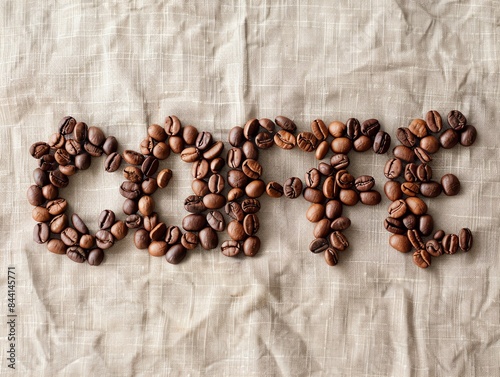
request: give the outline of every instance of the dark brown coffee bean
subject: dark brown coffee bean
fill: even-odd
[[[244,143],[245,139],[243,132],[243,128],[239,126],[234,126],[230,131],[228,136],[228,140],[230,144],[234,147],[238,147],[242,145]]]
[[[110,230],[111,233],[115,239],[116,240],[122,240],[126,236],[128,232],[128,228],[124,222],[120,220],[117,220],[112,226]]]
[[[359,121],[355,118],[349,118],[346,122],[346,135],[349,139],[354,140],[358,138],[361,134],[361,126]]]
[[[427,164],[425,163],[418,166],[416,172],[417,179],[423,182],[426,182],[431,180],[432,176],[432,168]]]
[[[322,191],[316,188],[308,187],[307,186],[303,192],[303,196],[306,201],[313,203],[322,203],[325,199],[325,197]]]
[[[282,196],[284,191],[282,185],[274,181],[272,181],[268,183],[266,187],[266,192],[269,196],[274,198],[278,198]]]
[[[413,163],[410,163],[405,166],[404,177],[406,181],[411,182],[419,181],[418,173],[418,165],[417,165]]]
[[[167,253],[168,247],[167,243],[164,241],[152,240],[148,247],[148,252],[151,256],[156,257],[164,256]]]
[[[470,146],[475,142],[477,135],[477,131],[475,127],[471,125],[467,125],[461,132],[460,137],[460,144],[464,146]]]
[[[416,137],[421,138],[427,136],[428,132],[427,126],[426,122],[422,119],[413,119],[408,127],[409,131],[413,133]]]
[[[409,240],[407,236],[402,234],[392,234],[389,239],[389,243],[391,247],[392,247],[396,250],[402,253],[406,253],[412,250],[412,245]]]
[[[82,263],[86,261],[87,255],[86,251],[82,248],[78,246],[71,246],[67,248],[66,255],[73,261],[77,263]]]
[[[274,133],[275,129],[275,125],[273,121],[269,119],[265,118],[260,118],[259,121],[260,126],[270,133]]]
[[[212,160],[219,157],[222,153],[224,148],[224,145],[222,141],[217,141],[205,150],[203,154],[203,158],[208,160]]]
[[[115,220],[115,215],[113,211],[109,210],[103,210],[100,215],[98,221],[98,225],[99,229],[107,229],[111,227],[114,224]]]
[[[331,143],[330,147],[333,152],[337,154],[347,154],[352,148],[353,144],[352,140],[346,137],[340,137],[338,138],[334,138]]]
[[[67,246],[59,239],[50,239],[47,244],[47,249],[51,252],[57,254],[65,254],[67,249]]]
[[[151,239],[152,240],[157,241],[164,240],[166,234],[167,228],[166,224],[162,222],[159,222],[155,227],[150,230],[150,234],[149,235]],[[165,244],[166,246],[166,241]]]
[[[142,164],[144,160],[144,156],[141,154],[137,152],[130,150],[125,150],[123,153],[122,157],[125,161],[127,163],[131,165],[142,165]]]
[[[113,136],[108,136],[105,141],[102,147],[103,152],[107,155],[109,155],[116,152],[118,148],[118,143],[117,139]]]
[[[312,240],[310,244],[309,245],[309,250],[314,253],[319,253],[323,252],[329,247],[328,240],[325,238],[317,238],[313,240]]]
[[[341,216],[331,222],[331,230],[336,231],[341,231],[345,230],[349,228],[351,224],[351,220],[349,218],[342,216]]]
[[[75,127],[76,123],[76,121],[73,117],[69,116],[65,116],[67,117],[62,118],[59,123],[58,126],[59,132],[63,135],[70,135],[73,131]]]
[[[55,159],[53,155],[47,154],[43,156],[38,160],[38,165],[42,170],[47,171],[52,171],[56,170],[58,166],[60,167],[60,171],[62,172],[62,168],[64,168],[64,166],[60,166],[55,162]],[[70,166],[72,165],[68,165],[66,166]]]
[[[275,119],[275,124],[277,125],[284,130],[289,132],[294,134],[297,128],[296,124],[291,120],[288,118],[284,116],[277,116]]]
[[[315,223],[319,221],[324,218],[325,214],[325,206],[321,204],[317,203],[312,203],[306,212],[306,216],[307,220],[313,223]]]
[[[56,199],[59,195],[59,189],[52,184],[48,184],[42,188],[42,194],[44,198],[48,200],[52,200]]]
[[[87,142],[84,143],[84,148],[87,153],[94,157],[97,157],[101,156],[103,152],[101,147],[95,145],[87,141]]]
[[[273,136],[272,134],[266,131],[262,131],[257,134],[255,138],[255,143],[258,148],[263,149],[267,149],[273,146],[274,145],[274,141]]]
[[[322,187],[322,191],[324,196],[329,199],[335,199],[339,197],[340,189],[340,188],[334,177],[330,176],[325,179],[325,180]]]
[[[454,129],[450,128],[441,133],[439,137],[439,141],[442,148],[446,149],[450,149],[454,147],[458,142],[459,140],[459,136],[457,132]]]
[[[247,175],[250,179],[258,179],[262,175],[262,171],[263,171],[262,167],[258,161],[251,159],[246,159],[242,164],[242,170],[246,176]]]
[[[195,146],[199,151],[203,151],[209,147],[212,143],[213,138],[211,133],[206,131],[204,131],[199,133],[195,142]]]
[[[406,234],[407,230],[402,220],[390,217],[389,217],[385,219],[384,224],[385,229],[390,232],[394,234]]]
[[[206,216],[206,218],[208,225],[218,232],[224,231],[225,227],[225,221],[223,216],[221,212],[219,211],[210,211]]]
[[[347,155],[343,154],[339,154],[332,156],[330,160],[330,163],[333,168],[337,170],[345,169],[349,166],[350,162],[350,161]]]
[[[225,165],[225,161],[223,158],[219,157],[217,157],[210,162],[210,169],[213,174],[220,174]]]
[[[114,153],[109,154],[104,163],[105,170],[108,172],[114,172],[118,170],[121,164],[122,160],[122,159],[121,155],[116,152],[112,152]]]
[[[182,235],[181,240],[181,244],[188,250],[192,250],[197,247],[199,239],[197,234],[190,232],[186,232]]]
[[[74,127],[73,132],[73,137],[77,142],[82,143],[87,139],[88,135],[88,127],[86,123],[82,122],[78,122]],[[64,137],[61,133],[60,135]]]
[[[297,146],[302,150],[306,152],[311,152],[315,150],[319,142],[315,135],[311,132],[302,132],[297,135],[296,140]]]
[[[415,154],[413,150],[403,145],[397,145],[393,150],[393,155],[401,160],[405,161],[406,162],[413,162],[415,159]]]
[[[147,177],[149,178],[144,179],[141,184],[141,189],[143,193],[147,195],[151,195],[155,193],[158,188],[158,184],[157,179],[151,177]]]
[[[417,158],[423,163],[429,163],[431,160],[432,162],[432,157],[423,149],[419,147],[414,148],[414,152]]]
[[[291,177],[286,180],[284,186],[283,185],[284,194],[287,198],[292,199],[294,199],[300,196],[302,192],[302,181],[297,177]]]
[[[247,184],[245,188],[245,193],[248,197],[253,198],[257,198],[263,195],[265,191],[266,187],[265,183],[260,179],[256,179],[258,180],[254,180]]]
[[[224,207],[226,203],[226,199],[224,195],[213,193],[209,193],[203,197],[203,202],[206,208],[209,209],[219,209]]]
[[[375,137],[375,135],[379,132],[381,127],[379,121],[376,119],[369,119],[364,121],[361,125],[360,129],[362,134],[371,138]]]
[[[433,239],[428,241],[427,240],[425,247],[426,251],[432,256],[434,257],[438,257],[443,254],[443,251],[442,246],[437,240]]]
[[[334,266],[338,264],[338,253],[334,248],[328,247],[324,252],[324,256],[326,263],[330,266]]]
[[[259,220],[256,214],[247,214],[244,219],[243,222],[243,227],[246,234],[250,236],[254,235],[258,232],[259,228]]]
[[[331,227],[331,222],[328,218],[323,218],[317,222],[313,231],[313,236],[316,238],[326,238],[329,234],[331,232],[330,225]]]
[[[368,136],[362,135],[361,135],[353,142],[353,149],[358,152],[365,152],[371,149],[373,145],[373,141]]]
[[[459,239],[457,235],[455,234],[447,234],[443,237],[442,241],[442,245],[444,253],[449,254],[454,254],[458,251],[459,245]]]
[[[419,222],[419,218],[415,215],[411,213],[409,213],[404,216],[402,220],[406,228],[411,230],[417,228]]]
[[[335,173],[335,168],[330,164],[328,164],[324,162],[320,162],[318,165],[318,171],[324,176],[330,176]]]
[[[331,246],[337,250],[340,251],[344,251],[349,245],[348,241],[344,234],[343,234],[339,231],[334,231],[334,232],[330,234],[329,238]]]
[[[254,118],[249,120],[244,124],[243,131],[244,136],[247,140],[251,140],[252,139],[256,136],[259,131],[259,129],[260,125],[258,120]]]
[[[154,210],[155,208],[155,204],[154,200],[151,196],[147,195],[143,195],[139,200],[138,203],[138,207],[139,211],[143,216],[147,216],[151,214]]]
[[[405,201],[408,209],[410,212],[418,216],[422,215],[427,213],[427,206],[425,202],[421,199],[417,197],[407,197]]]
[[[208,183],[203,180],[196,179],[192,181],[191,185],[193,193],[198,196],[204,196],[211,192],[210,191],[208,187]]]
[[[371,176],[367,175],[363,175],[356,178],[354,183],[354,187],[355,187],[357,191],[362,192],[370,191],[373,188],[375,184],[375,179]]]
[[[72,246],[78,244],[79,240],[79,236],[77,231],[74,228],[68,227],[61,232],[61,239],[67,247],[68,246]]]
[[[446,174],[442,176],[441,180],[441,184],[443,192],[448,196],[453,196],[457,195],[460,191],[460,187],[461,187],[459,179],[454,175],[452,174]]]
[[[400,143],[407,147],[411,147],[415,146],[417,142],[417,138],[416,137],[408,128],[405,127],[401,127],[396,130],[396,136]]]
[[[405,201],[401,199],[400,199],[391,203],[388,208],[388,212],[390,216],[390,217],[397,218],[401,218],[406,214],[407,210],[407,205]]]
[[[71,155],[65,150],[63,149],[57,149],[54,154],[55,161],[60,165],[67,165],[71,163],[72,161]]]
[[[197,135],[198,137],[198,132],[197,128],[191,125],[189,125],[182,128],[182,138],[184,141],[186,145],[194,145],[196,141]],[[175,129],[174,129],[170,131],[175,131]]]
[[[51,215],[58,215],[66,211],[67,206],[68,204],[65,198],[58,198],[47,202],[46,207],[48,211]]]
[[[187,252],[185,248],[182,244],[175,244],[169,248],[165,255],[165,257],[168,263],[173,264],[179,264],[184,259],[187,254]]]
[[[343,206],[341,202],[338,200],[334,199],[328,201],[325,206],[325,215],[328,219],[333,220],[341,216],[343,211]]]
[[[87,137],[88,141],[92,144],[97,147],[101,147],[106,139],[106,138],[103,132],[100,128],[93,126],[92,126],[88,128]]]
[[[147,216],[144,217],[143,221],[143,225],[145,229],[149,232],[153,229],[160,223],[158,214],[155,212],[154,211],[151,215]]]
[[[318,187],[321,182],[321,174],[318,169],[314,168],[310,168],[305,174],[305,186],[314,188]]]
[[[328,128],[325,124],[322,119],[317,119],[313,121],[312,122],[310,126],[312,132],[318,141],[322,141],[327,139],[328,135],[329,135]]]
[[[50,221],[52,217],[47,208],[41,206],[37,206],[33,208],[32,213],[32,217],[35,221],[40,222],[46,222]]]
[[[148,137],[144,139],[143,139],[141,143],[140,144],[140,152],[144,155],[150,155],[153,153],[154,145],[155,147],[155,142],[153,138],[152,137]]]
[[[148,136],[155,140],[159,142],[163,142],[167,139],[167,135],[164,128],[157,124],[153,124],[148,127],[148,128],[147,132]]]
[[[234,169],[235,168],[239,168],[244,159],[244,155],[242,149],[237,147],[232,147],[227,153],[226,159],[229,167]]]
[[[49,177],[47,172],[39,168],[35,168],[33,172],[33,176],[35,184],[41,187],[42,187],[50,183]]]
[[[403,194],[401,190],[401,186],[399,182],[395,181],[387,181],[384,186],[384,192],[387,198],[392,201],[395,201],[402,198]]]
[[[213,174],[210,178],[208,182],[208,185],[210,192],[218,194],[222,193],[223,190],[225,186],[225,181],[222,175],[218,174]]]
[[[56,171],[51,171],[49,175],[50,182],[56,187],[61,188],[65,188],[69,184],[69,180],[67,176],[60,171],[58,170],[54,170]]]
[[[391,158],[386,162],[384,170],[384,174],[386,178],[390,179],[394,179],[398,178],[401,174],[403,167],[401,160],[398,158]]]
[[[473,236],[471,230],[467,228],[462,228],[459,233],[459,246],[464,252],[468,252],[472,247],[473,241]]]
[[[433,240],[434,239],[438,241],[441,241],[445,234],[446,233],[442,230],[438,230],[438,232],[437,230],[433,236]]]
[[[429,130],[434,133],[440,132],[442,128],[442,120],[441,116],[438,111],[432,110],[431,110],[427,112],[426,117],[426,122]]]
[[[134,243],[137,249],[147,249],[149,245],[151,242],[151,240],[149,236],[149,232],[142,228],[137,230],[136,230],[134,234]]]
[[[164,127],[166,134],[172,136],[177,135],[179,134],[181,130],[181,126],[182,126],[180,121],[176,116],[172,115],[173,116],[168,116],[165,118]]]
[[[141,167],[141,169],[145,176],[150,177],[154,175],[156,173],[159,166],[159,162],[158,159],[153,156],[148,156],[144,161]]]
[[[327,141],[325,140],[319,143],[315,153],[315,156],[317,160],[321,160],[326,157],[327,154],[330,148],[330,143]]]
[[[288,149],[293,149],[296,144],[296,140],[295,136],[291,133],[287,131],[283,130],[279,130],[274,136],[274,141],[277,146],[283,149],[290,150]]]
[[[165,239],[165,243],[166,241],[168,245],[174,245],[180,242],[182,235],[182,233],[179,227],[175,226],[168,226],[166,232]]]
[[[51,148],[56,149],[63,148],[64,146],[65,140],[64,135],[63,135],[58,132],[56,132],[51,135],[48,141],[48,144]]]
[[[372,190],[368,191],[360,192],[359,195],[360,202],[365,205],[376,205],[380,203],[382,198],[379,192],[375,190]]]
[[[27,194],[27,198],[29,203],[34,206],[38,206],[42,205],[45,201],[45,199],[43,195],[42,190],[39,186],[35,185],[31,185],[28,189]]]
[[[206,218],[204,215],[200,214],[188,214],[190,215],[185,216],[182,221],[182,228],[187,231],[199,231],[205,227],[206,225]]]
[[[158,173],[156,182],[157,182],[158,187],[163,188],[167,187],[172,177],[172,170],[171,170],[167,168],[165,169],[163,169]]]
[[[218,244],[218,237],[217,232],[216,232],[210,227],[206,227],[200,231],[198,235],[199,239],[199,242],[202,248],[206,250],[211,250],[217,248]]]
[[[429,236],[432,232],[434,226],[434,222],[432,216],[428,214],[426,214],[419,217],[419,229],[422,235],[425,236]]]
[[[379,131],[376,135],[374,140],[373,147],[374,152],[378,154],[383,154],[387,152],[389,150],[391,142],[391,139],[389,134],[383,131]]]
[[[460,111],[456,110],[451,110],[453,111],[450,111],[447,118],[448,118],[448,122],[451,127],[456,131],[460,131],[464,129],[465,128],[467,124],[467,120],[466,118]]]
[[[101,229],[95,234],[95,240],[97,247],[104,250],[109,248],[113,245],[115,240],[114,239],[113,235],[109,231]]]
[[[80,143],[73,139],[67,139],[64,146],[65,149],[70,155],[75,156],[82,152],[82,147]]]
[[[241,222],[243,221],[245,214],[241,207],[241,206],[238,202],[230,201],[232,202],[228,202],[225,206],[225,212],[232,218]]]
[[[130,229],[136,229],[141,227],[142,226],[143,220],[142,216],[141,216],[137,214],[134,214],[127,216],[125,222],[126,226]]]
[[[335,178],[336,182],[341,189],[347,189],[351,188],[354,184],[355,178],[346,170],[341,170],[336,173],[336,174]]]
[[[123,174],[124,178],[131,182],[136,183],[141,183],[143,180],[143,174],[142,170],[135,166],[126,166],[124,169]]]
[[[170,136],[168,139],[168,145],[171,151],[176,154],[180,154],[184,149],[185,144],[183,138],[179,136]]]
[[[241,207],[244,213],[249,214],[257,213],[260,209],[261,207],[260,202],[258,199],[248,198],[244,200],[243,200],[241,204]]]
[[[434,154],[435,153],[439,150],[440,146],[439,140],[434,136],[432,134],[421,139],[419,145],[423,150],[430,154]]]
[[[343,122],[337,121],[333,121],[329,124],[328,128],[330,135],[331,135],[335,138],[341,137],[345,136],[346,130],[346,126]]]
[[[222,254],[228,257],[233,257],[239,254],[241,250],[241,247],[240,242],[232,240],[227,240],[223,242],[221,246],[221,250]]]
[[[417,250],[413,255],[413,261],[418,267],[422,268],[426,268],[430,266],[431,264],[431,258],[430,254],[424,249],[420,249],[422,250]]]
[[[256,255],[259,251],[260,249],[261,243],[260,239],[256,236],[250,236],[243,242],[243,246],[242,246],[245,256],[252,257]]]
[[[83,234],[88,234],[89,232],[89,230],[84,221],[75,213],[73,214],[72,215],[71,220],[74,228],[80,233]]]
[[[203,197],[194,195],[191,195],[186,198],[184,202],[184,206],[185,210],[189,212],[194,214],[198,214],[206,210],[206,207],[203,202]]]
[[[248,178],[242,171],[232,169],[234,170],[230,170],[227,174],[227,181],[230,186],[234,188],[235,187],[244,188],[248,182]]]
[[[33,241],[39,244],[43,244],[43,243],[47,242],[50,237],[50,230],[49,226],[45,223],[37,223],[34,228],[33,231]]]
[[[160,142],[155,145],[152,151],[153,156],[160,160],[163,160],[168,158],[170,154],[171,149],[169,145],[164,142]]]
[[[64,166],[60,165],[59,167],[59,171],[68,177],[74,175],[79,169],[74,165],[66,165]],[[78,155],[81,156],[83,155]],[[86,155],[88,155],[87,153]],[[76,157],[78,157],[77,155]]]
[[[417,196],[420,191],[420,183],[414,182],[403,182],[401,185],[401,190],[405,195],[410,196]]]
[[[191,170],[191,175],[192,173],[193,178],[199,179],[203,179],[204,178],[208,175],[209,171],[209,164],[207,160],[203,159],[193,162]]]

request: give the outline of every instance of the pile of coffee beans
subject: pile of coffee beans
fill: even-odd
[[[404,254],[414,249],[413,260],[416,265],[422,268],[427,268],[431,263],[431,257],[437,257],[443,254],[455,254],[459,248],[466,252],[472,248],[472,233],[467,227],[460,230],[459,235],[453,234],[446,234],[441,230],[437,231],[429,241],[425,242],[424,238],[432,234],[434,227],[433,217],[428,213],[428,206],[419,196],[430,198],[436,197],[442,193],[449,196],[457,195],[460,191],[460,181],[454,174],[445,174],[438,180],[433,179],[433,172],[431,167],[432,155],[438,152],[440,148],[450,149],[459,143],[467,147],[473,144],[478,134],[474,126],[468,125],[466,117],[458,110],[450,111],[447,118],[449,127],[445,129],[443,120],[438,111],[432,110],[426,113],[425,119],[413,119],[407,127],[401,127],[397,129],[396,136],[401,144],[395,147],[392,152],[394,157],[390,158],[385,165],[384,174],[388,180],[383,188],[388,199],[392,201],[388,209],[389,216],[384,221],[385,228],[392,234],[389,240],[390,246]]]
[[[30,204],[34,206],[32,216],[37,223],[34,228],[33,239],[36,243],[47,245],[47,249],[56,254],[66,255],[75,262],[82,263],[86,261],[91,265],[100,265],[104,258],[104,250],[110,248],[116,241],[124,238],[127,233],[127,228],[121,220],[117,220],[114,213],[108,209],[102,212],[98,220],[99,230],[93,235],[79,216],[74,213],[70,218],[66,213],[68,205],[67,201],[59,195],[59,190],[69,186],[69,177],[81,170],[87,170],[90,166],[92,157],[98,157],[103,154],[107,155],[105,162],[105,170],[109,172],[117,171],[121,164],[121,156],[117,153],[118,143],[115,137],[111,136],[107,137],[100,128],[94,126],[88,127],[86,123],[76,121],[73,117],[67,116],[60,121],[57,132],[51,135],[48,142],[37,142],[30,146],[30,154],[38,160],[38,167],[32,172],[35,183],[28,188],[27,197]]]

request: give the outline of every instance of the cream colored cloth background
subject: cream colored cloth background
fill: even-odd
[[[5,0],[0,3],[0,191],[0,287],[0,366],[4,376],[500,376],[500,320],[499,193],[500,3],[496,1],[358,1],[279,2],[275,1],[119,2],[83,1],[77,2]],[[76,264],[32,242],[31,208],[25,195],[37,162],[27,153],[30,145],[55,133],[59,118],[69,114],[118,138],[121,149],[137,149],[149,123],[160,123],[170,113],[226,142],[228,130],[252,117],[274,117],[281,114],[294,118],[300,130],[308,130],[312,119],[378,118],[389,134],[430,110],[461,110],[480,132],[475,145],[438,152],[432,164],[437,177],[450,172],[461,178],[462,190],[458,196],[426,200],[438,228],[457,233],[462,226],[471,228],[475,238],[473,251],[434,259],[432,267],[424,271],[413,265],[411,255],[391,250],[383,224],[388,200],[375,207],[358,205],[346,211],[354,223],[346,233],[351,245],[336,267],[328,267],[321,256],[308,252],[313,226],[304,218],[308,204],[303,200],[261,198],[261,253],[255,258],[227,258],[218,251],[193,250],[182,264],[174,266],[133,247],[131,234],[110,250],[100,268]],[[70,202],[69,213],[78,212],[96,232],[98,213],[108,207],[121,215],[120,173],[104,173],[103,158],[93,160],[91,169],[76,176],[62,193]],[[161,217],[170,224],[181,224],[183,199],[191,193],[189,167],[173,155],[160,165],[175,170],[170,187],[155,194]],[[317,163],[313,156],[297,150],[283,151],[275,148],[260,152],[266,181],[298,176]],[[16,267],[16,372],[7,368],[7,265]],[[383,191],[383,167],[387,157],[369,152],[351,155],[353,175],[372,174],[377,178],[377,190]]]

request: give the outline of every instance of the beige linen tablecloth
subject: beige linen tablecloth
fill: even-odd
[[[400,1],[214,2],[81,1],[77,2],[5,0],[0,4],[0,192],[0,286],[0,334],[1,375],[45,376],[500,376],[500,319],[499,194],[500,2],[492,1],[404,2]],[[345,210],[353,225],[345,233],[351,244],[336,267],[328,267],[321,256],[308,252],[313,226],[304,216],[309,204],[303,200],[261,198],[261,250],[256,258],[227,258],[218,250],[195,250],[177,267],[134,248],[131,234],[108,251],[101,267],[77,264],[32,242],[33,219],[25,195],[37,162],[27,153],[30,145],[55,133],[59,119],[69,114],[118,138],[121,150],[137,149],[149,125],[175,113],[183,122],[213,133],[215,139],[227,141],[228,129],[253,117],[290,116],[304,132],[314,118],[326,121],[377,118],[394,139],[394,131],[433,108],[444,114],[459,108],[480,133],[475,145],[440,151],[431,163],[436,177],[453,172],[463,183],[460,195],[426,200],[437,227],[452,233],[469,226],[475,236],[473,251],[435,258],[430,269],[422,270],[413,265],[411,254],[402,254],[390,248],[383,224],[388,200],[375,207],[359,205]],[[99,212],[112,208],[122,219],[121,173],[108,174],[102,169],[104,158],[95,159],[90,170],[77,174],[62,194],[70,203],[69,213],[78,212],[95,233]],[[168,224],[181,224],[184,198],[191,193],[190,167],[174,155],[160,165],[175,172],[169,187],[156,193],[157,210]],[[272,149],[261,152],[265,180],[284,182],[287,177],[299,176],[318,163],[310,153]],[[388,156],[371,153],[352,154],[351,173],[374,175],[380,192],[384,185],[383,167]],[[15,372],[8,367],[10,354],[7,267],[15,267]]]

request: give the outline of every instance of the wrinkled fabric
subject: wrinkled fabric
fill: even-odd
[[[399,1],[215,2],[80,1],[76,2],[5,0],[0,6],[0,176],[0,250],[3,324],[7,313],[7,265],[16,267],[16,373],[21,376],[181,376],[500,376],[500,268],[499,246],[500,139],[498,135],[500,86],[500,2],[492,1],[403,2]],[[439,151],[431,164],[436,178],[450,172],[458,176],[462,184],[460,195],[426,200],[437,228],[452,233],[469,226],[475,238],[472,251],[433,259],[431,268],[422,271],[413,264],[411,255],[391,250],[383,224],[389,202],[384,198],[380,205],[344,208],[353,225],[345,232],[350,244],[335,268],[327,266],[323,258],[308,251],[314,226],[304,218],[309,204],[303,200],[261,198],[261,252],[254,258],[227,258],[217,250],[194,249],[182,263],[175,266],[134,247],[131,233],[107,252],[102,266],[77,265],[64,256],[55,255],[31,240],[34,223],[26,194],[37,162],[27,153],[31,143],[50,138],[62,116],[71,115],[118,138],[120,151],[138,148],[149,124],[162,124],[166,115],[177,115],[184,125],[192,124],[226,142],[229,129],[251,118],[286,116],[294,119],[300,131],[307,131],[312,120],[321,117],[324,121],[377,118],[394,139],[395,130],[434,108],[444,116],[452,109],[461,110],[480,133],[474,146]],[[111,208],[123,219],[118,188],[123,179],[121,172],[105,173],[103,157],[93,159],[91,168],[72,177],[61,195],[70,202],[68,213],[78,212],[94,233],[100,211]],[[161,219],[170,225],[181,225],[184,198],[192,193],[190,167],[173,154],[159,165],[175,172],[169,186],[154,195]],[[259,152],[265,180],[282,182],[293,175],[302,178],[308,168],[318,165],[312,153],[274,148]],[[370,174],[376,178],[376,189],[383,193],[383,168],[388,156],[350,152],[352,175]],[[1,375],[11,375],[6,360],[8,341],[0,338]]]

